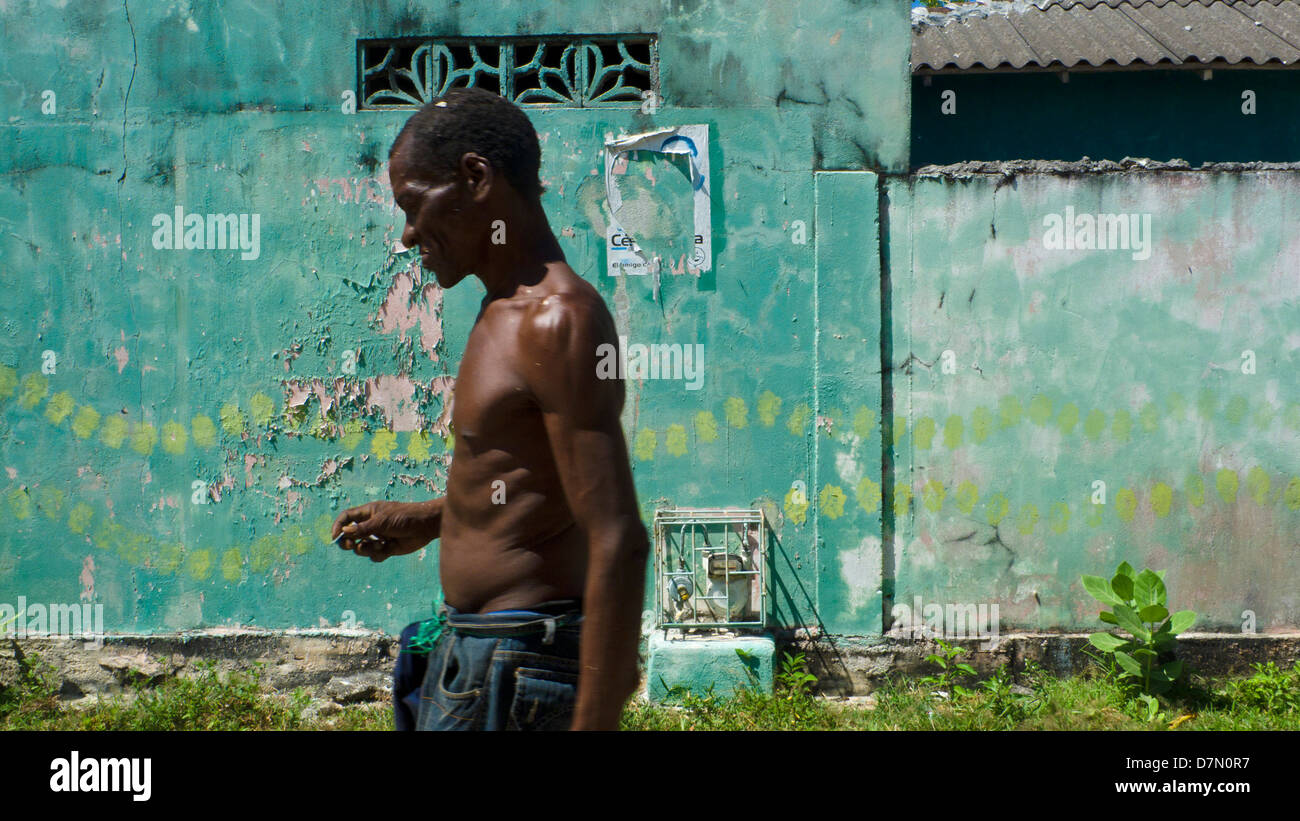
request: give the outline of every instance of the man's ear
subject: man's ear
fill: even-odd
[[[495,170],[489,160],[474,152],[468,152],[463,155],[459,164],[473,202],[478,203],[486,201],[489,196],[496,181],[495,176]]]

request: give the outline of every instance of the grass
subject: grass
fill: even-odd
[[[776,694],[741,691],[730,698],[676,691],[667,704],[632,701],[623,714],[621,729],[639,731],[728,730],[1091,730],[1122,729],[1233,730],[1300,729],[1300,664],[1286,671],[1272,663],[1256,665],[1251,674],[1212,683],[1195,677],[1157,702],[1155,710],[1109,672],[1096,668],[1081,676],[1059,680],[1030,666],[1015,683],[1006,667],[979,683],[963,671],[917,680],[889,680],[874,692],[871,707],[816,697],[808,692],[814,681],[799,657],[787,657],[779,674]],[[59,700],[53,672],[28,656],[17,682],[0,688],[0,730],[391,730],[392,708],[386,703],[350,705],[319,716],[302,688],[288,693],[267,692],[261,681],[261,669],[225,674],[202,664],[188,677],[171,678],[151,690],[140,687],[86,706],[72,706]]]

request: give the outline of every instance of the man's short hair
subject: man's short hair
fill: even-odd
[[[395,140],[389,154],[406,138],[410,140],[408,158],[416,170],[431,174],[436,179],[446,179],[455,175],[461,158],[465,153],[473,152],[485,157],[498,172],[502,173],[516,190],[526,196],[540,196],[543,190],[539,177],[541,151],[537,135],[528,117],[518,106],[502,97],[479,88],[454,88],[423,106],[408,120]]]

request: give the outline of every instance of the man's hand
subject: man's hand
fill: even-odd
[[[422,548],[439,536],[442,506],[442,497],[427,502],[409,503],[386,501],[372,502],[343,511],[333,524],[331,534],[341,548],[380,562],[392,556],[409,554]]]

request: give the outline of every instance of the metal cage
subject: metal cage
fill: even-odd
[[[760,509],[676,508],[657,510],[654,519],[656,614],[658,628],[690,630],[761,628],[766,625],[768,532],[764,514]]]

